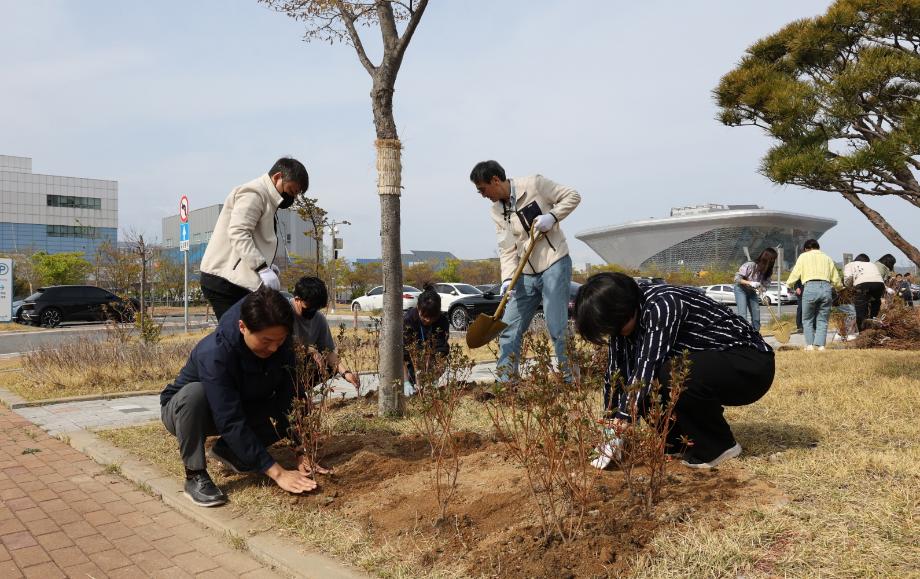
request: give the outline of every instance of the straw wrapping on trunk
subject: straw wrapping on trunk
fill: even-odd
[[[401,142],[397,139],[377,139],[375,143],[377,155],[378,187],[378,195],[401,195]]]

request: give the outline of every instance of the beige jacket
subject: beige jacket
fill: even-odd
[[[278,240],[275,227],[275,214],[283,199],[267,173],[258,178],[234,189],[226,198],[201,263],[201,271],[220,277],[240,287],[255,291],[261,284],[261,279],[256,270],[263,263],[271,265],[278,249]]]
[[[543,272],[558,260],[568,255],[567,243],[559,223],[575,209],[581,200],[580,194],[570,187],[560,185],[540,175],[511,179],[513,192],[516,199],[516,209],[520,210],[535,200],[543,213],[550,213],[555,216],[557,222],[538,243],[523,270],[524,274],[537,274]],[[510,203],[498,202],[492,204],[491,215],[496,227],[502,282],[512,277],[529,242],[529,235],[518,216],[511,210]]]

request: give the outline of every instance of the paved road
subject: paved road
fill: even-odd
[[[77,339],[100,339],[105,337],[106,325],[101,323],[75,322],[63,324],[59,327],[50,329],[46,328],[4,332],[0,333],[0,356],[15,354],[32,350],[41,345],[47,345],[52,346]],[[182,316],[173,316],[165,319],[157,318],[164,323],[162,330],[164,334],[176,334],[184,331],[184,324]],[[213,317],[206,322],[203,315],[190,316],[190,328],[194,330],[214,326]],[[345,323],[350,328],[353,323],[353,317],[349,315],[332,315],[328,316],[331,325],[335,328],[341,323]],[[371,321],[366,317],[359,317],[359,327],[370,327]]]

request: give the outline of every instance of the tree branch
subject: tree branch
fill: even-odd
[[[376,9],[380,26],[385,55],[393,54],[396,49],[399,38],[394,12],[391,4],[389,0],[376,0]],[[384,61],[389,59],[385,56]]]
[[[429,0],[419,0],[418,5],[414,11],[411,11],[411,17],[402,36],[399,40],[396,50],[396,59],[401,63],[402,59],[426,8]]]
[[[369,74],[373,77],[378,69],[369,59],[364,48],[359,34],[355,26],[356,17],[341,0],[335,0],[335,4],[340,14],[349,36],[361,63]]]

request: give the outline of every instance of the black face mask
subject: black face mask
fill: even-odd
[[[308,320],[313,319],[318,310],[317,308],[303,308],[301,314],[302,317]]]
[[[294,203],[297,197],[292,197],[282,194],[283,199],[279,206],[280,209],[285,209],[290,208]]]

